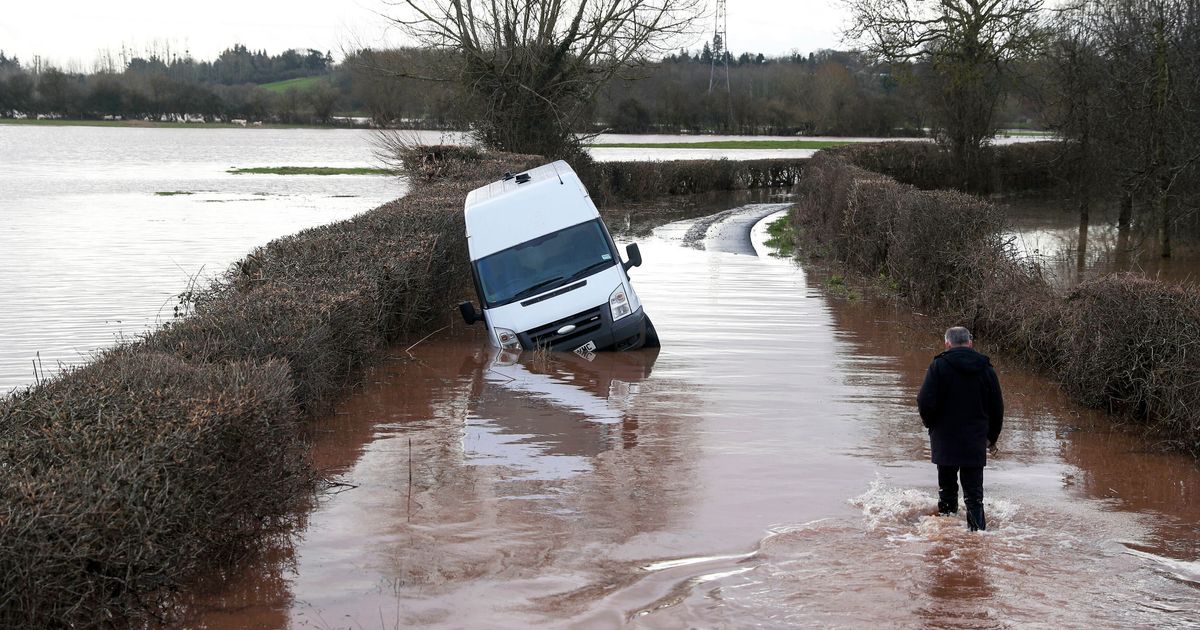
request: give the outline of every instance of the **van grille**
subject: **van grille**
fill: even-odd
[[[527,331],[531,344],[535,348],[541,346],[554,347],[595,332],[600,329],[603,323],[601,308],[596,307],[543,326]],[[571,323],[576,326],[575,330],[562,335],[558,334],[557,330]]]

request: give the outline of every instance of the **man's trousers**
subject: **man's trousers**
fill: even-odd
[[[973,531],[986,529],[986,523],[983,504],[983,467],[963,467],[938,465],[939,501],[939,514],[952,514],[958,512],[958,486],[961,479],[969,529]]]

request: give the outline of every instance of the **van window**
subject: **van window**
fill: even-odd
[[[617,260],[599,218],[547,234],[482,258],[476,262],[476,272],[483,298],[488,307],[495,307],[548,291],[575,281],[617,264]]]

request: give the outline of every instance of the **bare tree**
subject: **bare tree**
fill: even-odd
[[[459,63],[453,76],[424,77],[441,80],[456,80],[477,104],[475,134],[486,147],[557,157],[580,155],[580,142],[574,133],[600,88],[620,73],[672,48],[678,37],[688,34],[699,13],[703,0],[400,0],[391,4],[399,13],[389,19],[425,46],[456,52]]]
[[[1097,39],[1089,24],[1091,5],[1085,3],[1059,13],[1054,23],[1044,57],[1036,63],[1027,86],[1041,103],[1041,114],[1048,127],[1066,141],[1060,143],[1062,168],[1079,213],[1079,235],[1077,251],[1077,267],[1081,273],[1086,260],[1091,203],[1098,189],[1103,189],[1113,166],[1110,152],[1101,149],[1099,135],[1104,124],[1104,104],[1106,85],[1109,78]]]
[[[847,37],[864,43],[869,52],[891,62],[911,62],[929,69],[931,105],[941,128],[941,139],[947,142],[969,177],[978,174],[982,146],[995,134],[994,121],[997,105],[1004,94],[1012,62],[1026,57],[1039,50],[1044,38],[1045,0],[845,0],[852,15]]]
[[[304,97],[313,111],[314,116],[323,124],[329,124],[340,99],[342,95],[331,85],[325,81],[318,81],[306,90]]]
[[[1097,0],[1088,13],[1088,22],[1105,62],[1107,78],[1103,100],[1106,120],[1101,132],[1105,148],[1114,156],[1129,187],[1147,196],[1159,226],[1161,256],[1171,257],[1173,224],[1182,207],[1187,205],[1187,188],[1195,190],[1200,162],[1200,3],[1196,0]]]

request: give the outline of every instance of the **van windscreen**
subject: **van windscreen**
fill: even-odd
[[[596,219],[541,236],[482,258],[475,263],[477,276],[484,302],[491,308],[542,293],[578,280],[615,265],[617,261],[600,221]]]

